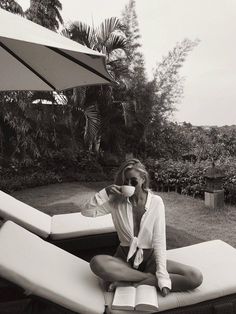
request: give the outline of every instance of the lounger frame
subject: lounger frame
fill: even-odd
[[[109,233],[97,234],[66,239],[54,240],[49,238],[45,240],[49,242],[76,256],[84,259],[88,262],[94,256],[98,254],[105,254],[114,255],[116,249],[120,243],[116,232],[111,232]]]

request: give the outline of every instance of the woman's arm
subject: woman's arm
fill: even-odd
[[[156,215],[156,219],[154,225],[153,240],[153,244],[154,252],[156,260],[156,276],[158,281],[158,285],[161,291],[165,288],[171,289],[171,282],[166,266],[166,232],[165,215],[165,211],[163,202],[161,198],[158,198],[157,201]]]
[[[81,212],[82,215],[90,217],[95,217],[108,214],[112,211],[111,210],[109,202],[109,197],[107,194],[106,189],[103,189],[97,193],[92,197],[84,204],[82,209]]]
[[[111,200],[114,195],[119,195],[121,194],[120,189],[120,187],[115,185],[111,185],[103,189],[94,195],[90,200],[85,203],[81,211],[82,215],[90,217],[95,217],[108,214],[112,212],[113,206]]]

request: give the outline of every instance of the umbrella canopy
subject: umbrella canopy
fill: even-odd
[[[19,16],[0,9],[0,90],[42,90],[46,91],[55,90],[61,90],[84,85],[109,84],[112,80],[106,69],[105,62],[105,56],[96,51],[92,50],[65,37]]]

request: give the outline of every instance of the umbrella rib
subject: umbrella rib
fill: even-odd
[[[16,59],[32,72],[46,84],[51,88],[54,90],[56,90],[57,89],[42,76],[28,64],[17,55],[10,49],[1,42],[0,41],[0,46]]]
[[[90,71],[91,72],[104,79],[107,81],[112,82],[112,80],[108,78],[99,72],[95,70],[95,69],[80,61],[73,57],[58,49],[54,47],[51,47],[47,46],[47,48],[48,48],[59,54],[73,62]]]

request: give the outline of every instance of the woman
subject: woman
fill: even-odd
[[[123,163],[117,173],[114,183],[97,193],[85,206],[82,212],[83,215],[94,217],[111,213],[115,228],[119,238],[120,244],[114,256],[104,255],[98,255],[93,258],[90,263],[90,267],[95,274],[107,282],[111,282],[110,288],[119,285],[130,283],[137,285],[143,284],[154,285],[159,288],[162,295],[165,296],[171,291],[183,291],[196,288],[202,283],[202,275],[200,271],[192,267],[166,259],[165,215],[163,202],[161,198],[153,193],[148,189],[149,183],[148,174],[143,164],[137,159],[130,159]],[[135,193],[130,197],[124,197],[121,191],[121,185],[131,185],[135,187]]]

